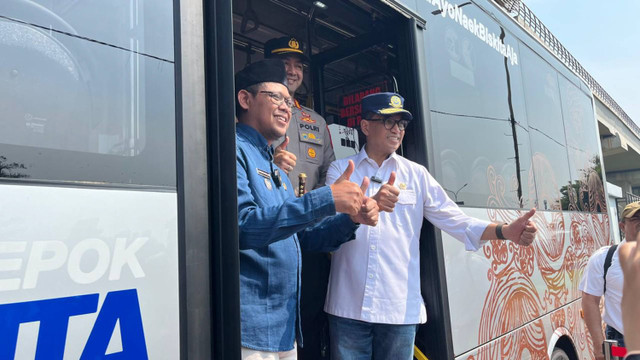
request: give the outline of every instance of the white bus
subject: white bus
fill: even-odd
[[[234,359],[240,355],[233,73],[263,56],[262,45],[271,38],[291,34],[310,46],[311,61],[298,100],[322,114],[335,129],[332,141],[341,157],[358,151],[359,99],[376,91],[400,91],[414,117],[400,151],[406,158],[423,163],[468,215],[508,223],[522,211],[536,206],[539,234],[533,246],[524,248],[495,240],[473,254],[426,222],[421,237],[422,288],[429,319],[418,331],[416,357],[434,359],[590,359],[592,344],[581,316],[578,284],[590,253],[611,241],[603,167],[592,96],[587,84],[534,39],[499,6],[488,0],[458,2],[439,0],[336,0],[317,2],[294,0],[129,1],[5,0],[0,3],[0,269],[0,359],[85,359],[117,357],[137,359]],[[322,289],[327,283],[302,280],[304,286]],[[328,358],[326,351],[311,358]]]

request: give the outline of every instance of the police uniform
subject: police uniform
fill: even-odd
[[[298,174],[303,173],[307,174],[306,186],[306,190],[309,191],[319,187],[324,186],[327,171],[331,162],[335,160],[335,157],[328,128],[324,119],[314,111],[301,105],[295,100],[295,105],[292,111],[292,115],[287,134],[289,138],[289,143],[286,150],[295,154],[297,158],[296,165],[293,170],[289,172],[288,176],[292,184],[298,184]],[[283,138],[276,143],[280,143],[285,140]]]
[[[289,138],[289,143],[286,149],[297,157],[296,166],[287,174],[297,193],[299,180],[297,176],[301,173],[306,173],[306,192],[324,186],[328,167],[335,159],[334,151],[326,121],[317,113],[311,109],[300,105],[296,99],[289,126],[286,134]],[[328,323],[323,309],[327,286],[330,267],[330,263],[326,254],[320,253],[303,252],[302,259],[302,286],[301,305],[302,331],[304,339],[304,347],[298,349],[298,356],[300,360],[325,358],[329,356],[328,345]],[[280,38],[271,39],[265,43],[265,57],[270,58],[296,55],[304,62],[310,62],[304,53],[304,45],[292,37],[285,36]],[[284,137],[276,141],[276,145],[284,142]]]

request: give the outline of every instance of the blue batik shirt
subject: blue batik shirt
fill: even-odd
[[[310,192],[299,198],[295,197],[291,183],[285,174],[273,162],[273,149],[262,135],[250,126],[238,123],[236,127],[237,157],[239,237],[240,257],[240,301],[242,346],[263,351],[287,351],[292,349],[297,335],[299,344],[302,345],[299,320],[301,249],[312,251],[333,251],[343,243],[354,238],[354,233],[358,226],[345,214],[337,214],[330,187],[326,186]],[[273,178],[276,168],[280,173],[281,186],[277,186]]]

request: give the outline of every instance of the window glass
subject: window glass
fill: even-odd
[[[134,51],[173,61],[173,1],[163,0],[148,1],[138,0],[116,1],[92,0],[1,0],[0,5],[0,15],[51,30],[50,37],[64,41],[65,33],[85,38],[89,40]]]
[[[557,72],[545,61],[525,46],[521,46],[520,51],[522,62],[522,72],[526,106],[527,119],[529,128],[531,145],[533,173],[536,186],[538,208],[542,210],[570,210],[570,204],[575,198],[571,184],[561,103]]]
[[[518,41],[470,1],[458,8],[453,17],[449,11],[439,12],[436,7],[426,20],[431,25],[427,34],[427,51],[436,55],[428,57],[430,98],[430,105],[432,110],[447,114],[472,116],[480,118],[507,120],[511,118],[511,104],[516,121],[524,121],[524,110],[521,97],[513,93],[514,89],[521,89],[520,62],[518,52]]]
[[[533,184],[528,175],[530,158],[528,137],[524,128],[517,126],[513,129],[509,121],[492,120],[432,113],[432,137],[437,158],[438,180],[451,198],[460,205],[468,206],[500,208],[521,208],[519,196],[522,196],[522,206],[527,207],[531,206],[531,191]],[[514,145],[514,129],[517,136],[518,154],[520,161],[520,176],[518,176],[517,160]],[[524,186],[518,190],[518,177]]]
[[[175,146],[174,65],[171,61],[134,52],[76,36],[50,32],[23,22],[4,18],[0,20],[0,87],[0,161],[12,165],[0,172],[0,177],[16,177],[34,179],[86,181],[175,186]],[[69,2],[69,10],[75,7],[77,2]],[[162,41],[168,43],[174,42],[171,36]],[[91,18],[92,12],[86,12],[86,17]],[[172,22],[170,18],[166,26],[171,27]]]
[[[562,116],[562,111],[560,95],[556,71],[546,62],[525,46],[521,46],[520,51],[522,62],[522,69],[523,83],[525,91],[526,107],[528,125],[539,133],[552,139],[563,146],[565,145],[565,137]]]
[[[531,149],[533,161],[533,171],[537,193],[538,209],[543,210],[569,210],[569,205],[571,194],[569,190],[571,185],[566,147],[562,144],[550,138],[540,131],[530,128]]]
[[[570,164],[569,168],[572,180],[572,190],[575,195],[570,198],[569,209],[582,211],[601,212],[606,211],[605,195],[602,179],[602,169],[600,163],[598,138],[591,99],[577,87],[562,76],[559,76],[560,91]]]

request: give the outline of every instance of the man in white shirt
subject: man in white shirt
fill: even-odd
[[[376,200],[381,211],[377,227],[361,226],[356,232],[356,239],[344,245],[333,254],[325,311],[329,314],[331,359],[412,359],[417,324],[426,323],[426,310],[420,291],[420,271],[419,240],[423,217],[466,245],[467,250],[478,250],[485,239],[509,239],[520,245],[528,246],[533,241],[537,228],[529,219],[535,212],[534,208],[510,224],[495,224],[465,215],[424,167],[394,153],[402,142],[406,127],[412,118],[411,113],[403,108],[404,99],[396,93],[377,93],[363,98],[361,103],[364,116],[360,128],[368,140],[359,154],[332,163],[327,174],[327,185],[335,182],[351,162],[356,166],[350,180],[355,181],[368,177],[372,180],[366,194]]]
[[[605,287],[605,262],[610,246],[605,246],[596,251],[590,258],[579,286],[582,293],[582,307],[584,315],[584,319],[592,339],[594,353],[596,360],[604,359],[603,348],[602,346],[604,339],[617,340],[620,346],[624,346],[623,323],[621,311],[621,303],[624,277],[619,261],[618,248],[611,256],[610,265],[606,273],[606,291]],[[640,230],[640,201],[629,204],[624,208],[619,225],[624,234],[625,242],[634,241]],[[600,310],[600,301],[604,295],[604,315],[602,316]],[[606,325],[605,335],[603,334],[602,325],[603,319]]]

